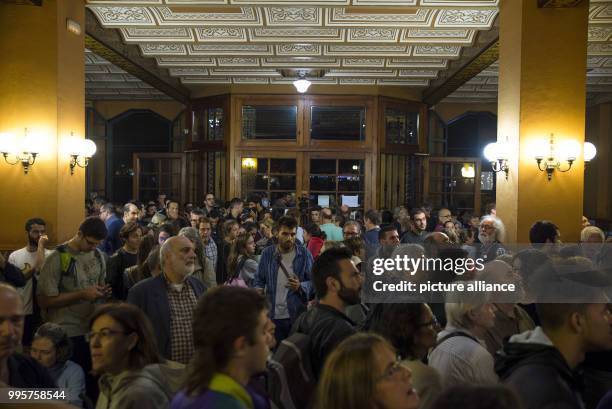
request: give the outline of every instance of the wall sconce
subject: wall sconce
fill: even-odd
[[[5,162],[11,165],[22,164],[24,170],[24,174],[28,174],[31,167],[35,163],[39,150],[40,143],[38,145],[36,138],[28,134],[27,128],[24,129],[24,136],[20,145],[13,134],[0,134],[0,153],[3,155]]]
[[[461,169],[461,174],[463,178],[474,178],[475,176],[475,169],[473,165],[466,163],[465,163]]]
[[[577,158],[580,152],[580,146],[578,142],[571,140],[564,141],[559,147],[560,154],[556,158],[554,152],[554,135],[551,133],[548,145],[544,140],[539,140],[534,143],[533,150],[535,152],[534,157],[538,165],[538,169],[541,171],[546,172],[548,181],[551,181],[553,173],[557,171],[564,173],[570,170],[574,162]],[[561,161],[567,162],[567,168],[563,169]]]
[[[585,142],[584,145],[584,160],[585,164],[589,162],[596,156],[597,152],[595,145],[590,142]]]
[[[255,158],[248,158],[248,157],[242,159],[242,167],[246,170],[255,170],[257,167],[257,163]]]
[[[489,143],[484,149],[483,153],[485,157],[491,164],[492,170],[497,173],[504,171],[506,180],[508,180],[509,169],[508,162],[508,156],[509,146],[507,143],[499,142]]]
[[[75,167],[78,166],[82,168],[86,168],[88,166],[90,158],[94,155],[97,149],[96,144],[92,140],[86,139],[74,138],[72,131],[71,133],[72,137],[70,141],[70,174],[73,175]]]

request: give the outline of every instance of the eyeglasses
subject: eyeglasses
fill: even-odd
[[[375,379],[375,383],[382,381],[390,380],[396,378],[400,374],[410,371],[402,362],[401,357],[398,356],[395,362],[384,371],[384,373]]]
[[[439,326],[439,323],[436,317],[434,316],[430,321],[423,323],[417,325],[417,327],[430,327],[435,328]]]
[[[99,336],[102,341],[108,340],[108,339],[112,337],[112,335],[121,334],[126,335],[130,332],[112,330],[107,328],[105,328],[97,332],[93,332],[93,331],[86,333],[84,337],[85,337],[86,342],[90,342],[94,339],[92,338]]]

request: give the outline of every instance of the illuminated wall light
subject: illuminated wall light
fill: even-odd
[[[475,176],[475,169],[473,165],[467,163],[463,165],[463,167],[461,169],[461,174],[463,178],[474,178]]]
[[[247,170],[255,170],[257,167],[257,163],[255,159],[256,158],[248,158],[248,157],[242,159],[242,167]]]
[[[71,131],[71,137],[67,141],[67,147],[70,157],[70,174],[73,175],[76,166],[83,168],[87,167],[91,158],[95,153],[97,149],[96,144],[92,140],[86,139],[76,138]]]
[[[484,149],[483,153],[485,157],[491,164],[492,168],[495,173],[504,171],[506,180],[508,179],[509,169],[508,162],[509,144],[502,142],[495,142],[487,145]]]
[[[28,174],[31,167],[33,166],[40,151],[40,147],[42,142],[40,136],[36,134],[29,133],[27,128],[25,128],[23,138],[19,141],[13,134],[7,133],[0,134],[0,153],[3,155],[5,162],[11,165],[15,165],[19,163],[23,166],[24,174]]]
[[[551,134],[548,143],[542,139],[535,141],[532,147],[534,153],[534,157],[540,171],[546,172],[548,181],[552,180],[553,173],[556,171],[563,173],[567,172],[571,169],[574,162],[578,157],[580,153],[580,147],[579,143],[573,140],[566,140],[557,146],[558,155],[555,154],[555,149],[554,134]],[[563,162],[567,162],[567,167],[563,169]]]

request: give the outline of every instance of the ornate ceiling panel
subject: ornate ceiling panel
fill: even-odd
[[[137,78],[133,76],[87,49],[85,51],[85,74],[86,80],[85,87],[87,100],[116,99],[124,99],[128,100],[139,99],[158,99],[167,100],[171,98]]]
[[[415,87],[425,87],[449,66],[449,61],[460,58],[465,47],[473,47],[479,31],[491,29],[498,12],[499,0],[176,0],[87,0],[87,5],[103,28],[119,30],[124,43],[137,45],[143,57],[153,58],[158,66],[168,70],[168,75],[179,79],[184,84],[271,84],[291,83],[295,78],[284,78],[280,72],[311,71],[324,72],[315,82],[329,84],[393,85]],[[594,31],[590,34],[604,45],[612,35],[609,31]],[[599,19],[609,19],[605,7],[595,13]]]
[[[589,17],[587,57],[587,101],[595,102],[603,98],[610,99],[612,95],[612,0],[591,0]],[[497,102],[498,64],[497,61],[446,98],[443,102]]]

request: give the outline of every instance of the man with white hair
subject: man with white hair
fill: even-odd
[[[192,329],[193,313],[198,300],[206,290],[204,284],[196,278],[192,277],[196,257],[193,243],[185,236],[175,236],[165,241],[160,250],[160,262],[162,273],[156,277],[146,279],[138,283],[130,289],[127,301],[141,308],[150,319],[155,333],[160,353],[167,359],[186,364],[193,354],[194,349]]]
[[[478,251],[477,250],[478,257],[483,259],[485,263],[494,260],[507,252],[505,248],[501,243],[504,237],[505,231],[504,225],[500,219],[494,216],[488,215],[490,216],[484,216],[480,221],[478,238],[480,243]]]

